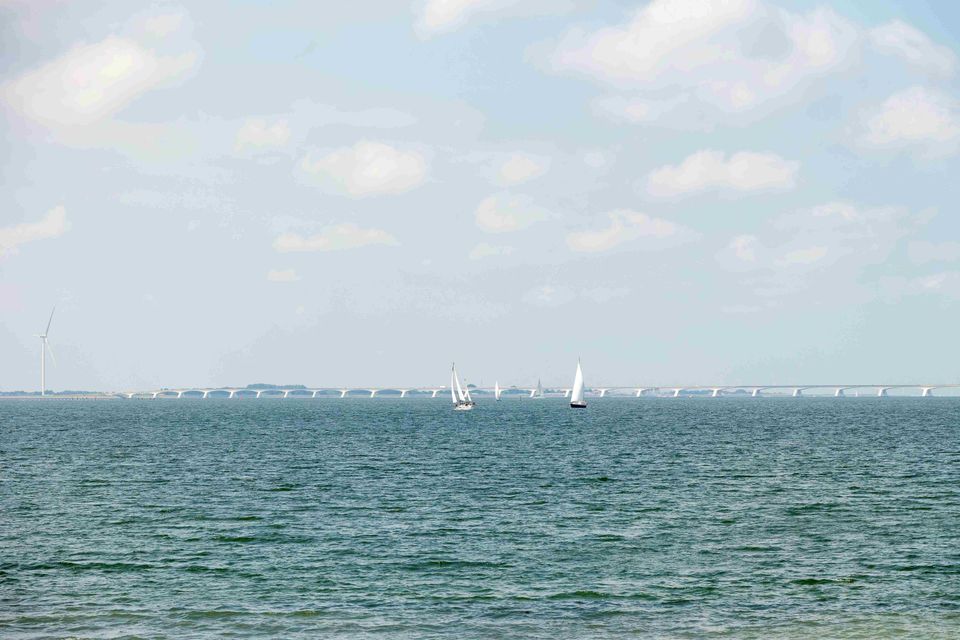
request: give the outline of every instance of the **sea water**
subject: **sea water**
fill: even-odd
[[[597,399],[584,411],[570,411],[563,400],[481,400],[473,412],[455,412],[441,399],[345,399],[302,400],[0,401],[0,636],[7,638],[399,637],[408,638],[548,638],[665,637],[671,638],[960,637],[960,400],[943,398]]]

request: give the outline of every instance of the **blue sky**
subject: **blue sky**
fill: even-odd
[[[126,389],[164,386],[299,382],[314,385],[442,384],[452,359],[471,382],[567,384],[580,354],[589,383],[628,384],[948,382],[957,380],[956,330],[960,295],[960,223],[956,213],[960,113],[957,46],[960,12],[952,3],[872,3],[766,0],[617,2],[598,0],[429,0],[412,2],[164,4],[21,2],[0,2],[0,90],[4,141],[0,207],[0,389],[36,389],[39,375],[38,334],[53,303],[58,305],[50,337],[59,365],[47,372],[51,388]]]

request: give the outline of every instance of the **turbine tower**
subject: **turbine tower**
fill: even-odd
[[[50,326],[52,322],[52,318],[55,311],[55,305],[51,312],[45,331],[41,334],[34,336],[41,339],[41,396],[45,396],[46,387],[45,380],[45,362],[46,350],[50,348],[50,354],[55,364],[56,362],[53,351],[48,342],[48,337]]]

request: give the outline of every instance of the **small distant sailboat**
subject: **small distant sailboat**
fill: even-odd
[[[502,392],[501,388],[499,386],[498,381],[495,381],[494,393],[496,401],[500,401],[501,396]]]
[[[454,406],[454,410],[461,411],[465,411],[472,410],[475,404],[470,395],[469,388],[464,389],[461,385],[454,365],[452,366],[451,381],[451,393]]]
[[[543,388],[540,380],[538,377],[538,383],[536,389],[532,393],[530,397],[533,399],[542,399],[545,397]]]
[[[573,386],[571,395],[570,408],[586,408],[587,405],[584,399],[584,380],[579,357]]]

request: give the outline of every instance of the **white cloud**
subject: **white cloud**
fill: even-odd
[[[859,283],[864,281],[869,267],[886,263],[901,241],[926,220],[925,215],[912,215],[904,209],[893,207],[863,208],[848,202],[837,201],[785,214],[773,219],[758,234],[736,236],[718,255],[719,263],[731,271],[745,273],[746,281],[741,285],[761,297],[782,296],[804,289],[817,288],[825,294],[840,292],[850,296],[860,295]]]
[[[888,298],[896,299],[904,295],[935,295],[943,297],[956,299],[960,298],[960,271],[946,271],[911,278],[901,277],[888,278],[883,282],[884,292]]]
[[[579,47],[573,48],[572,37],[557,53],[556,62],[561,66],[596,74],[604,80],[653,81],[670,63],[670,56],[692,42],[696,42],[748,17],[753,10],[752,0],[737,0],[710,3],[699,0],[654,0],[637,12],[630,23],[622,27],[606,28],[584,36]]]
[[[599,230],[589,230],[569,233],[566,239],[569,249],[578,252],[600,252],[609,250],[623,243],[642,238],[648,238],[659,240],[682,234],[685,230],[675,223],[628,210],[617,210],[607,214],[609,225]]]
[[[143,21],[143,29],[152,36],[158,38],[164,38],[179,31],[184,22],[185,15],[181,13],[169,13],[150,16]]]
[[[740,261],[751,263],[757,261],[757,249],[758,241],[757,237],[750,235],[742,235],[734,238],[730,243],[729,247],[735,257]]]
[[[421,185],[427,177],[428,167],[426,159],[418,152],[401,150],[381,142],[361,141],[350,147],[340,148],[315,157],[311,154],[302,160],[300,166],[304,172],[331,180],[351,195],[357,196],[401,193]]]
[[[916,264],[924,264],[932,262],[951,262],[960,260],[960,242],[946,242],[938,243],[923,241],[911,242],[908,248],[908,253],[910,260]]]
[[[553,70],[578,72],[593,79],[641,93],[619,103],[608,99],[595,105],[601,111],[634,121],[674,115],[672,108],[657,112],[645,109],[644,97],[668,102],[696,100],[727,112],[744,112],[800,89],[814,78],[845,65],[858,36],[857,29],[828,9],[819,9],[805,15],[794,14],[757,0],[653,0],[638,10],[626,24],[591,31],[573,30],[565,36],[555,50],[551,60]]]
[[[955,143],[960,135],[960,118],[956,101],[943,94],[920,86],[916,86],[890,96],[867,120],[863,140],[867,145],[884,146],[925,145],[939,146]]]
[[[593,110],[596,114],[605,116],[611,119],[636,124],[654,121],[663,111],[663,105],[655,101],[642,98],[633,98],[621,96],[606,96],[594,100],[591,105]]]
[[[69,229],[70,225],[66,218],[66,209],[62,205],[52,208],[39,222],[26,223],[0,228],[0,256],[11,255],[17,252],[20,245],[39,240],[61,236]]]
[[[796,249],[787,252],[775,261],[777,266],[808,265],[819,261],[826,257],[829,251],[828,247],[819,246]]]
[[[496,233],[517,231],[528,227],[537,222],[547,219],[549,215],[546,210],[538,206],[528,196],[514,196],[504,193],[500,193],[486,198],[479,204],[475,213],[476,225],[485,231]]]
[[[928,275],[913,280],[914,287],[924,292],[942,292],[950,288],[954,292],[960,290],[960,274],[953,272],[942,272],[935,274]]]
[[[796,182],[798,163],[787,161],[775,154],[743,151],[733,154],[727,159],[721,151],[703,150],[690,155],[677,166],[665,166],[655,170],[649,176],[647,182],[648,192],[656,196],[672,196],[712,188],[750,191],[792,188]]]
[[[599,286],[592,287],[582,290],[581,295],[586,298],[600,304],[627,297],[631,292],[630,288],[622,287],[614,287]]]
[[[541,14],[553,14],[569,10],[571,3],[567,0],[419,0],[416,4],[420,5],[416,26],[417,30],[422,36],[426,36],[454,30],[462,26],[478,15],[500,13],[507,11],[526,15]]]
[[[526,291],[521,299],[528,304],[545,307],[557,306],[571,302],[576,299],[585,299],[594,304],[605,304],[609,302],[627,297],[630,293],[630,289],[623,287],[594,286],[576,289],[563,285],[543,284]]]
[[[483,242],[476,245],[469,253],[469,260],[479,260],[490,257],[511,255],[516,249],[511,246],[493,245]]]
[[[820,219],[835,220],[842,224],[860,221],[871,215],[863,212],[851,203],[839,201],[836,201],[813,207],[809,211],[798,216],[788,216],[783,219],[789,221],[796,221],[803,216],[808,215],[815,219]]]
[[[572,301],[576,296],[574,292],[567,287],[548,284],[544,284],[536,287],[524,293],[522,297],[524,302],[537,306],[557,306]]]
[[[734,305],[729,305],[721,307],[721,312],[727,314],[741,315],[746,314],[751,314],[759,312],[763,310],[763,307],[758,305],[752,305],[736,304]]]
[[[292,268],[288,269],[272,269],[267,272],[267,280],[273,282],[294,282],[300,279],[295,269]]]
[[[374,228],[363,229],[352,223],[343,223],[325,228],[319,233],[307,237],[294,233],[285,233],[276,238],[273,244],[274,249],[280,252],[296,252],[335,251],[351,249],[371,245],[398,245],[398,241],[386,231]]]
[[[90,124],[118,112],[142,94],[182,78],[194,68],[198,61],[197,53],[190,52],[175,56],[161,56],[133,40],[112,35],[101,42],[76,46],[59,58],[23,75],[4,86],[2,92],[4,99],[26,116],[44,124],[65,126]]]
[[[936,44],[924,33],[912,26],[900,20],[894,20],[870,31],[870,39],[874,46],[884,52],[899,56],[915,66],[944,75],[949,75],[953,73],[957,65],[957,57],[950,48]]]
[[[582,159],[585,165],[586,165],[592,169],[597,170],[607,167],[612,161],[611,154],[601,151],[593,150],[595,151],[589,151],[583,154]]]
[[[425,0],[420,13],[418,25],[421,30],[429,32],[450,30],[463,24],[472,13],[483,10],[500,3],[489,0]]]
[[[253,118],[245,121],[237,133],[235,141],[235,150],[242,151],[249,148],[258,149],[281,147],[286,144],[290,137],[290,129],[286,121],[281,119],[271,123],[266,120]]]
[[[89,125],[58,128],[55,133],[58,141],[69,146],[81,148],[111,149],[144,162],[183,163],[192,160],[211,160],[230,150],[237,154],[252,155],[272,150],[290,150],[297,133],[321,127],[355,127],[364,129],[405,127],[417,122],[414,117],[389,108],[375,108],[356,111],[345,111],[329,105],[304,100],[295,102],[287,112],[239,119],[226,119],[202,114],[195,118],[179,117],[174,120],[150,122],[132,122],[111,118]],[[276,156],[263,158],[264,161],[276,160]]]
[[[499,167],[498,176],[500,183],[507,185],[514,185],[525,182],[541,176],[549,169],[550,159],[522,153],[513,153]]]

